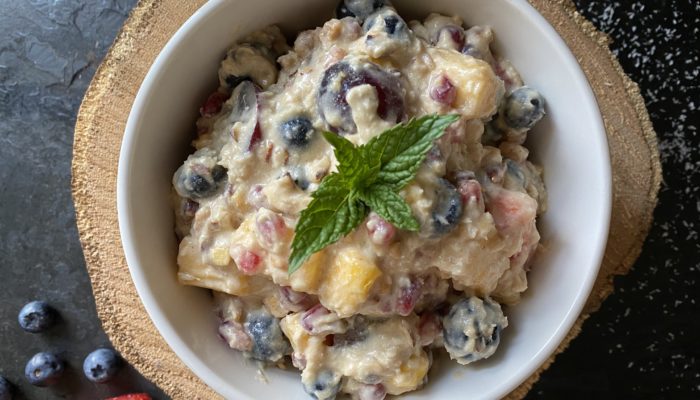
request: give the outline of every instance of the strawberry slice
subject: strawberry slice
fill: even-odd
[[[148,394],[144,393],[138,393],[136,394],[129,394],[116,397],[109,398],[104,400],[152,400],[152,399]]]

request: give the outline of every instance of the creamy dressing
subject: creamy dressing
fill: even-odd
[[[525,87],[513,65],[489,51],[494,32],[478,25],[465,30],[460,19],[432,14],[422,22],[406,22],[389,6],[374,8],[386,2],[345,1],[345,11],[357,16],[330,20],[321,27],[300,33],[290,50],[277,27],[270,27],[246,37],[229,50],[219,70],[220,87],[202,107],[194,151],[173,176],[176,231],[181,240],[178,258],[180,283],[214,290],[221,323],[219,333],[228,345],[254,359],[278,365],[291,355],[292,364],[302,371],[302,384],[314,398],[332,398],[341,391],[363,399],[378,399],[415,390],[425,383],[434,351],[444,349],[461,364],[491,356],[507,323],[499,303],[516,304],[527,285],[526,272],[540,242],[535,220],[547,207],[541,169],[528,161],[529,152],[523,145],[528,129],[543,116],[544,100],[533,90]],[[402,120],[433,113],[461,115],[427,155],[414,181],[400,192],[421,225],[420,232],[401,231],[374,213],[349,235],[312,256],[296,273],[287,274],[290,246],[299,216],[323,178],[337,169],[332,147],[320,136],[322,131],[336,132],[359,146]]]

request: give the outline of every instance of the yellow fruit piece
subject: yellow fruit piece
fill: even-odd
[[[342,317],[350,316],[356,312],[361,304],[365,302],[373,285],[382,273],[375,263],[369,260],[357,249],[342,249],[338,254],[328,270],[319,292],[319,298],[322,304]]]
[[[406,392],[414,390],[422,385],[429,369],[429,360],[427,354],[421,349],[417,349],[418,351],[407,360],[401,364],[396,374],[386,379],[384,383],[388,393],[394,395],[399,395]]]
[[[240,274],[236,268],[232,266],[220,266],[207,264],[202,261],[203,256],[199,250],[200,247],[197,242],[192,236],[188,236],[181,242],[177,262],[179,267],[178,276],[180,283],[188,285],[206,288],[235,295],[246,295],[250,293],[251,289],[247,277]]]
[[[280,327],[285,335],[289,340],[292,347],[295,352],[303,354],[307,349],[310,337],[306,330],[303,329],[301,322],[302,313],[298,313],[294,314],[290,314],[283,318],[280,323]]]
[[[212,264],[219,266],[227,266],[231,260],[228,248],[218,247],[214,247],[210,253],[210,257]]]
[[[456,111],[460,112],[466,119],[481,119],[491,116],[496,112],[498,99],[503,93],[504,89],[502,81],[496,77],[489,64],[483,61],[451,50],[436,48],[429,48],[428,52],[435,62],[436,70],[431,79],[439,79],[444,74],[457,89],[456,97],[452,105]]]
[[[300,292],[304,292],[312,294],[317,294],[323,271],[327,258],[325,250],[322,250],[312,255],[297,271],[289,276],[289,286],[294,290]]]

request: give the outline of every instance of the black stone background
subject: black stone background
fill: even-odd
[[[92,385],[81,374],[83,357],[96,347],[108,345],[108,339],[100,328],[78,239],[70,193],[70,166],[73,128],[80,101],[95,70],[136,0],[0,0],[0,373],[19,386],[23,399],[93,399],[142,390],[159,399],[166,396],[128,367],[112,385]],[[616,291],[585,324],[582,333],[533,388],[528,399],[590,398],[621,399],[700,399],[700,344],[700,312],[697,286],[700,272],[699,215],[700,156],[698,135],[700,95],[698,80],[700,73],[700,2],[693,0],[653,0],[647,1],[575,0],[578,9],[613,40],[612,48],[628,74],[639,84],[659,139],[664,175],[656,219],[641,256],[629,275],[615,279]],[[30,387],[23,378],[24,363],[36,352],[49,349],[64,352],[70,364],[68,376],[56,389]],[[16,322],[17,312],[26,301],[45,298],[61,311],[64,321],[47,335],[32,335],[21,331]]]

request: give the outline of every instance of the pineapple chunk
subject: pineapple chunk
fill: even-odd
[[[423,384],[429,369],[430,363],[427,354],[422,349],[417,348],[415,353],[407,360],[401,364],[396,374],[385,379],[384,384],[388,393],[394,395],[399,395],[406,392],[414,390]]]
[[[217,266],[221,266],[223,267],[228,265],[231,259],[230,257],[228,248],[224,247],[213,247],[210,253],[210,259],[212,263]]]
[[[177,260],[179,268],[178,275],[179,282],[182,284],[206,288],[235,295],[247,295],[262,290],[265,283],[252,280],[241,274],[234,266],[226,266],[210,265],[203,262],[203,256],[200,251],[197,241],[191,236],[187,236],[181,242]]]
[[[294,290],[300,292],[304,292],[312,294],[317,294],[323,271],[327,258],[325,250],[321,250],[313,255],[303,264],[301,268],[289,276],[289,286]]]
[[[289,340],[293,350],[292,360],[297,368],[302,369],[308,374],[319,369],[324,362],[325,358],[325,351],[326,347],[323,343],[325,336],[312,336],[302,327],[301,320],[303,313],[296,313],[288,315],[281,320],[280,326],[284,334]],[[297,360],[304,360],[302,365],[294,363],[295,358]]]
[[[428,52],[435,62],[437,68],[431,79],[438,79],[443,75],[447,76],[457,90],[455,99],[452,106],[467,119],[483,119],[491,116],[496,112],[499,99],[504,93],[503,82],[497,78],[490,66],[484,61],[471,57],[466,56],[451,50],[436,48],[429,48]]]
[[[301,321],[302,313],[296,313],[294,314],[290,314],[280,320],[280,326],[283,332],[290,342],[295,353],[299,353],[302,354],[306,352],[308,346],[309,340],[311,337],[308,333],[302,326]]]
[[[382,273],[375,263],[369,260],[357,249],[342,249],[337,255],[334,261],[329,267],[328,271],[319,291],[319,298],[322,304],[342,317],[347,317],[355,313],[366,300],[373,285]]]

